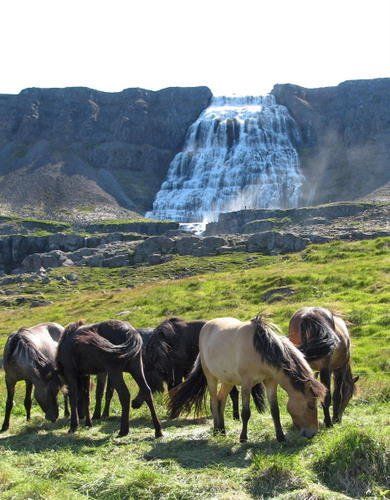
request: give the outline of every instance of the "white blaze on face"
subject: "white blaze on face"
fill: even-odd
[[[169,219],[185,222],[210,222],[217,219],[219,213],[249,208],[283,208],[294,207],[298,205],[303,178],[299,168],[299,158],[292,142],[299,142],[299,132],[295,123],[285,107],[277,104],[273,95],[268,95],[263,97],[215,97],[209,106],[189,129],[183,151],[177,154],[171,163],[166,179],[156,197],[152,211],[145,215],[160,219]]]

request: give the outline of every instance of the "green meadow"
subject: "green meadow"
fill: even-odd
[[[16,294],[3,296],[0,311],[0,348],[4,345],[7,335],[19,327],[50,320],[64,324],[80,318],[91,321],[115,318],[128,320],[136,327],[154,326],[167,317],[174,315],[189,319],[228,316],[248,319],[263,311],[286,333],[289,320],[294,311],[304,305],[322,305],[342,313],[349,322],[353,348],[353,372],[360,374],[358,393],[347,409],[342,424],[330,429],[322,428],[312,440],[306,440],[292,430],[291,420],[285,409],[285,397],[281,390],[282,422],[287,433],[287,443],[276,443],[270,412],[260,415],[253,409],[249,427],[249,442],[242,445],[238,441],[240,424],[231,419],[231,406],[227,408],[227,437],[212,437],[210,414],[196,420],[191,416],[171,421],[167,419],[163,395],[156,396],[157,409],[164,428],[164,438],[155,441],[147,409],[132,410],[129,437],[118,438],[120,407],[115,397],[111,419],[95,423],[90,431],[82,427],[75,435],[67,435],[67,421],[61,418],[54,425],[44,421],[37,405],[33,405],[33,419],[27,424],[24,419],[23,384],[18,388],[9,432],[0,435],[0,498],[102,499],[287,498],[295,499],[384,498],[390,495],[389,449],[390,341],[389,239],[380,238],[375,240],[311,245],[301,253],[270,256],[242,253],[200,258],[180,257],[158,266],[111,269],[93,268],[57,269],[49,273],[50,281],[46,284],[35,282],[5,286]],[[44,307],[17,306],[14,297],[33,296],[52,302]],[[0,415],[2,419],[5,400],[5,386],[1,372],[0,393]],[[76,273],[77,281],[68,280],[69,273]],[[135,396],[135,388],[129,379],[131,391]]]

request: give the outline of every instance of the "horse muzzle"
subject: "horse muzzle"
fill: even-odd
[[[313,429],[302,429],[300,433],[301,436],[306,438],[311,439],[317,432],[317,430]]]

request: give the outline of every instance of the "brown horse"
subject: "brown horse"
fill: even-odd
[[[241,413],[243,424],[240,441],[247,441],[247,426],[250,415],[250,399],[251,389],[258,383],[264,383],[274,422],[277,440],[285,440],[280,421],[276,387],[280,385],[289,395],[287,408],[295,424],[305,437],[311,437],[318,431],[317,406],[317,398],[322,399],[326,391],[322,384],[316,380],[302,353],[286,338],[277,335],[270,324],[260,317],[256,317],[253,321],[243,322],[233,318],[221,318],[210,321],[201,329],[199,346],[200,354],[192,371],[186,381],[171,391],[171,399],[169,403],[170,414],[172,418],[178,417],[183,410],[189,412],[193,405],[198,413],[202,407],[207,386],[211,397],[211,407],[214,423],[214,432],[225,433],[224,410],[227,396],[234,385],[241,385],[242,409]],[[218,392],[219,381],[221,386]]]
[[[355,385],[359,377],[353,377],[350,364],[350,338],[346,324],[340,315],[335,314],[327,309],[318,307],[304,307],[297,311],[291,319],[289,327],[289,338],[304,354],[312,369],[319,372],[321,382],[327,387],[327,393],[323,403],[325,425],[329,427],[332,423],[341,422],[343,412],[356,390]],[[331,396],[331,377],[333,373],[334,385],[333,397]],[[329,408],[333,399],[333,420],[331,419]]]
[[[64,330],[61,325],[54,323],[44,323],[28,328],[22,328],[8,337],[4,350],[4,365],[7,396],[5,416],[1,431],[6,431],[9,427],[10,416],[13,404],[16,382],[25,380],[26,389],[24,403],[27,420],[30,420],[30,414],[32,403],[32,390],[34,386],[34,395],[40,406],[44,412],[47,419],[54,422],[58,417],[58,410],[57,395],[62,384],[56,372],[55,358],[59,339]],[[65,417],[68,413],[67,402],[65,395]]]
[[[141,350],[142,346],[142,340],[140,334],[127,322],[115,320],[111,320],[98,323],[86,325],[81,322],[74,323],[67,326],[59,342],[56,358],[59,372],[64,378],[68,386],[71,414],[70,432],[75,432],[79,424],[80,408],[82,408],[85,416],[85,423],[89,428],[92,424],[89,412],[90,375],[107,373],[111,385],[117,391],[122,409],[120,429],[119,435],[123,436],[129,433],[129,418],[130,394],[123,377],[123,372],[130,373],[140,389],[142,396],[149,408],[154,426],[156,438],[162,435],[161,426],[155,411],[152,394],[144,376]]]

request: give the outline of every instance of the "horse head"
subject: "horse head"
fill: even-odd
[[[318,381],[314,377],[309,379],[304,383],[304,387],[303,391],[297,390],[289,393],[289,397],[287,405],[287,409],[292,418],[294,426],[298,429],[303,437],[312,438],[318,431],[318,421],[317,404],[318,400],[323,401],[326,394],[326,388]]]

